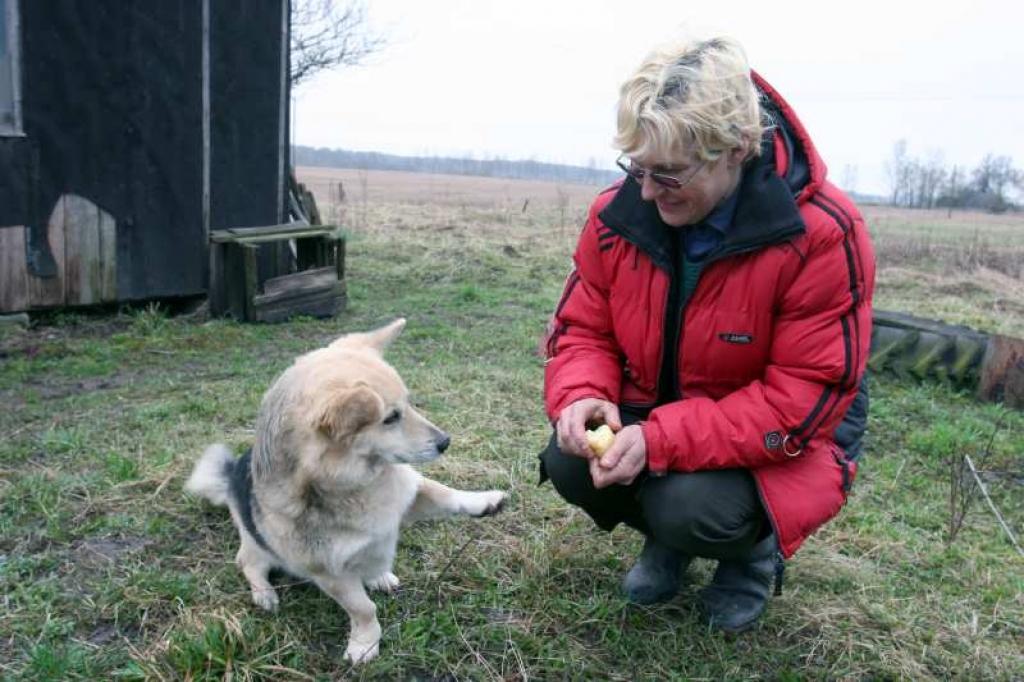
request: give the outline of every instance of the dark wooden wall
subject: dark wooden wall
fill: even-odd
[[[0,311],[205,293],[208,276],[208,245],[203,213],[203,0],[35,0],[20,2],[23,137],[0,138]],[[281,110],[289,95],[281,80],[281,56],[286,43],[282,28],[283,0],[209,0],[211,228],[279,223],[281,218],[280,169]]]

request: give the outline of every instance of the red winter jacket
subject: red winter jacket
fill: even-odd
[[[793,111],[766,82],[754,75],[777,125],[766,137],[761,157],[748,162],[743,172],[733,224],[708,258],[689,301],[681,301],[675,274],[671,229],[661,222],[654,204],[641,200],[639,184],[628,178],[597,197],[579,239],[572,270],[556,311],[547,343],[544,404],[553,422],[567,405],[586,396],[651,411],[642,425],[651,473],[742,467],[751,470],[785,558],[791,556],[807,536],[841,509],[855,466],[833,440],[834,431],[854,399],[868,360],[875,267],[868,231],[857,209],[841,191],[827,181],[825,166]]]

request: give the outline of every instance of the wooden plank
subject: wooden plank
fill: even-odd
[[[250,321],[255,320],[255,313],[253,307],[254,298],[256,297],[258,284],[257,255],[258,247],[250,244],[241,244],[244,273],[244,302],[245,306],[243,319]]]
[[[227,312],[226,275],[226,252],[229,245],[222,243],[211,243],[209,251],[210,257],[210,278],[208,292],[208,301],[210,314],[215,317],[223,315]]]
[[[318,228],[308,228],[304,231],[286,235],[274,234],[246,236],[236,236],[231,241],[235,243],[244,244],[255,244],[276,242],[280,242],[292,239],[296,239],[316,237],[330,237],[330,232]]]
[[[343,294],[347,293],[347,283],[333,280],[323,280],[303,286],[295,286],[279,290],[269,294],[259,294],[254,297],[254,302],[259,305],[266,305],[298,300],[310,295],[324,293]]]
[[[223,292],[224,307],[222,313],[230,316],[239,321],[243,321],[245,317],[246,304],[244,298],[245,293],[244,288],[244,265],[241,247],[237,244],[229,243],[224,245]]]
[[[0,311],[5,313],[26,310],[30,307],[29,282],[26,258],[26,248],[27,228],[22,226],[0,228]]]
[[[337,281],[336,274],[332,265],[327,267],[312,269],[268,279],[264,284],[264,295],[276,294],[293,288],[312,287],[323,287],[331,285]]]
[[[99,209],[98,231],[100,256],[99,263],[100,268],[99,279],[99,291],[100,301],[109,302],[117,301],[117,243],[116,222],[113,216]]]
[[[70,194],[65,196],[64,208],[65,220],[65,300],[68,305],[96,303],[100,301],[99,262],[100,257],[99,240],[99,210],[96,205],[80,196]]]
[[[65,305],[65,228],[64,199],[62,195],[56,202],[48,220],[47,237],[56,265],[56,276],[51,278],[42,278],[29,273],[29,290],[30,306],[34,308],[59,307]]]
[[[309,315],[317,317],[331,317],[344,308],[347,301],[347,288],[345,282],[335,282],[326,286],[315,286],[294,288],[276,294],[256,296],[253,302],[253,320],[263,322],[277,322],[285,320],[295,315]]]
[[[334,225],[324,225],[312,226],[302,223],[287,223],[278,225],[243,227],[235,227],[211,231],[210,238],[214,241],[234,241],[240,237],[250,237],[266,235],[277,235],[281,238],[287,238],[294,233],[314,230],[318,230],[329,234],[338,228]]]

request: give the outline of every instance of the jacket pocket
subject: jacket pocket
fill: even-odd
[[[692,377],[699,382],[730,389],[745,385],[763,376],[770,346],[770,328],[768,324],[760,324],[758,315],[742,312],[716,309],[708,307],[687,311],[683,338],[681,363],[684,378]]]

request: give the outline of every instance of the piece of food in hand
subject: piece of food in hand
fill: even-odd
[[[591,451],[600,459],[604,454],[612,445],[616,435],[606,423],[595,429],[586,431],[586,438]]]

